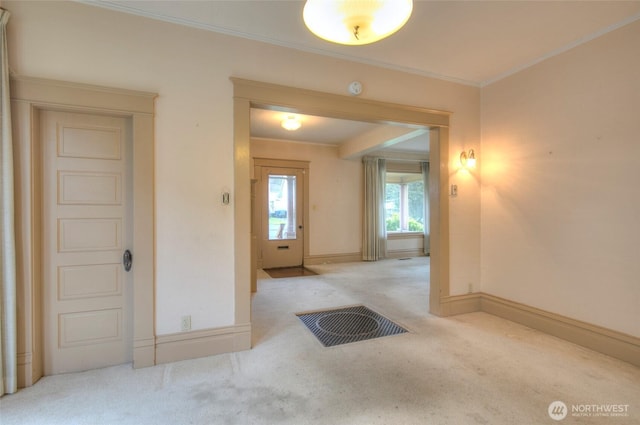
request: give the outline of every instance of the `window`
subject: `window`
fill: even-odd
[[[269,189],[268,198],[269,220],[269,230],[268,234],[269,240],[282,239],[296,239],[296,202],[295,198],[296,192],[296,175],[269,175]]]
[[[422,175],[415,173],[401,173],[387,172],[386,175],[387,182],[385,188],[385,206],[386,228],[387,232],[423,232],[425,215],[424,212],[424,185]]]

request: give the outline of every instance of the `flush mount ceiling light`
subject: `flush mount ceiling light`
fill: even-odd
[[[289,115],[282,121],[281,126],[285,129],[290,131],[294,131],[300,128],[302,124],[300,120],[297,116],[293,115]]]
[[[407,21],[411,15],[413,4],[413,0],[307,0],[304,7],[303,16],[304,21],[309,30],[317,36],[331,42],[348,45],[361,45],[373,43],[389,36],[399,30]]]

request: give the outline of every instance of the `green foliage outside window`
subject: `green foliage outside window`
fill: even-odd
[[[408,230],[411,231],[420,232],[424,231],[424,225],[418,221],[412,218],[410,218],[408,224]]]
[[[399,183],[387,182],[385,188],[385,198],[386,230],[389,232],[399,232],[403,231],[416,232],[423,232],[425,216],[424,211],[424,187],[422,179],[403,183]],[[401,216],[403,210],[406,218],[404,221]]]
[[[400,231],[400,217],[398,213],[394,213],[390,215],[392,216],[386,218],[386,230],[390,232]],[[409,218],[408,225],[408,231],[415,232],[420,232],[424,231],[424,225],[417,220],[413,218]]]
[[[386,230],[391,232],[400,230],[400,218],[398,213],[394,213],[389,217],[386,218]]]

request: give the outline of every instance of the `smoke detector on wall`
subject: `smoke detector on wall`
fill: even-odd
[[[362,85],[361,83],[357,81],[352,81],[354,82],[351,82],[348,88],[350,94],[354,96],[359,96],[362,92]]]

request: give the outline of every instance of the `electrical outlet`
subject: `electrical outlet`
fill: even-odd
[[[191,330],[191,316],[189,315],[185,316],[182,316],[181,319],[181,331],[187,331]]]
[[[474,284],[470,283],[468,285],[468,293],[472,293],[473,291],[473,285]]]

